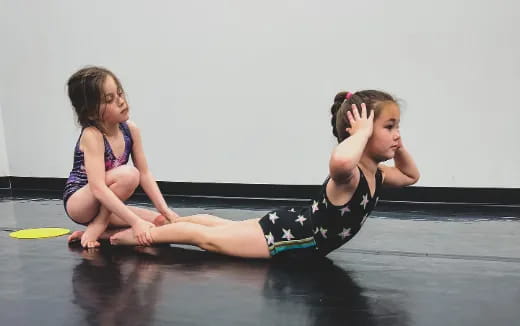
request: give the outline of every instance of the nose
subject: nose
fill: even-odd
[[[394,138],[395,140],[399,140],[401,138],[400,134],[400,130],[398,129],[397,128],[394,134]]]
[[[118,106],[120,106],[124,104],[125,102],[124,94],[119,95],[117,96],[117,100]]]

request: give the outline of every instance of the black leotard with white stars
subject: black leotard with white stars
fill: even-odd
[[[323,256],[338,248],[351,239],[358,233],[367,218],[378,202],[382,183],[382,172],[378,169],[375,176],[376,182],[375,193],[371,195],[366,178],[360,168],[360,179],[357,187],[351,199],[344,205],[336,206],[331,203],[326,194],[326,187],[331,177],[327,177],[319,193],[312,201],[310,205],[299,209],[291,208],[280,209],[268,213],[259,221],[264,233],[268,247],[272,256],[282,252],[303,253],[313,252]]]

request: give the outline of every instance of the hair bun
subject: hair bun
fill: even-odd
[[[344,101],[346,97],[349,92],[343,91],[338,93],[337,93],[334,98],[334,102],[336,103],[338,102],[340,103]]]

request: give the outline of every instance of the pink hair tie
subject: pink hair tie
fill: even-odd
[[[346,97],[345,96],[346,100],[349,100],[353,95],[353,93],[349,92],[347,92]]]

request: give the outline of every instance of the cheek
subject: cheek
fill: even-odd
[[[381,130],[378,130],[373,133],[367,146],[368,147],[373,150],[378,151],[387,147],[387,144],[392,141],[391,140],[390,133],[385,129]]]
[[[101,118],[105,113],[107,109],[107,105],[106,104],[102,104],[104,105],[101,105],[99,109],[99,114]]]
[[[373,135],[372,133],[371,141],[376,144],[380,142],[384,139],[384,131],[380,129],[376,129],[378,130],[374,130]]]
[[[111,111],[112,113],[111,106],[113,105],[109,104],[105,104],[102,108],[101,112],[100,110],[101,116],[101,117],[105,116],[110,115]]]

